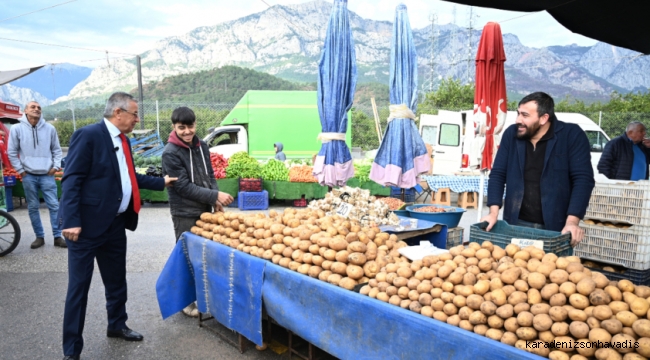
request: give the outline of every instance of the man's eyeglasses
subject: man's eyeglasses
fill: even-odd
[[[130,112],[125,109],[121,108],[119,108],[123,111],[134,116],[134,117],[139,118],[139,114],[136,112]]]

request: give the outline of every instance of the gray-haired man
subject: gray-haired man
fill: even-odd
[[[633,121],[628,124],[624,134],[609,141],[605,146],[597,167],[598,171],[610,179],[627,180],[637,181],[638,180],[646,180],[649,178],[650,152],[650,139],[645,139],[646,133],[646,129],[645,125],[637,121]]]

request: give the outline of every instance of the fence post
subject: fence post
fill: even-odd
[[[74,107],[71,108],[72,113],[73,127],[73,131],[76,131],[76,122],[74,110]]]
[[[598,122],[599,127],[601,127],[602,113],[602,111],[599,111],[599,124]]]
[[[156,109],[157,127],[157,132],[158,136],[160,136],[159,119],[159,111],[158,100],[156,100]]]

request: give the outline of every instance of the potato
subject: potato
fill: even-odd
[[[514,345],[518,339],[515,333],[508,331],[506,332],[504,332],[501,338],[501,343],[506,344],[511,346],[515,346]]]
[[[587,338],[589,334],[590,330],[590,328],[585,322],[579,321],[573,321],[570,325],[569,329],[572,336],[578,339]]]
[[[530,304],[526,303],[521,303],[514,306],[513,310],[515,314],[518,314],[525,311],[529,311],[530,309]]]
[[[628,311],[630,306],[626,303],[621,301],[613,301],[609,303],[609,306],[612,310],[613,314],[617,314],[619,312],[624,311]]]
[[[570,282],[565,282],[560,285],[559,292],[563,294],[567,297],[568,297],[573,294],[576,293],[576,286],[574,283]]]
[[[598,348],[586,338],[582,338],[582,339],[577,340],[577,345],[575,349],[578,353],[581,356],[585,358],[592,358]]]
[[[556,322],[552,324],[551,328],[551,332],[556,336],[563,336],[568,335],[570,331],[569,324],[568,324],[564,322]]]
[[[574,272],[569,275],[569,281],[570,281],[576,284],[580,282],[582,280],[586,278],[587,278],[591,279],[590,275],[587,274],[581,271],[577,272]]]
[[[474,293],[479,295],[483,295],[489,291],[490,289],[490,282],[486,280],[478,280],[475,285],[474,283],[473,289]]]
[[[508,303],[514,306],[518,304],[523,302],[527,302],[527,294],[523,292],[519,291],[515,291],[508,296]]]
[[[617,319],[622,323],[624,327],[631,327],[638,318],[635,314],[629,311],[621,311],[617,313],[616,314],[616,319]]]
[[[552,326],[553,322],[549,315],[547,314],[539,314],[534,316],[533,321],[533,326],[536,330],[541,332],[550,330],[551,326]]]
[[[495,328],[492,328],[488,329],[485,335],[487,337],[493,340],[500,341],[502,336],[503,336],[503,331]]]
[[[611,341],[615,348],[618,352],[623,354],[633,352],[634,348],[635,338],[631,336],[624,334],[617,334],[612,337]],[[615,346],[620,345],[622,346]]]
[[[534,316],[532,313],[525,311],[527,312],[522,312],[518,314],[517,318],[517,322],[519,326],[525,327],[529,327],[533,325],[533,322]]]
[[[650,307],[650,305],[646,299],[640,297],[636,299],[630,304],[630,310],[636,315],[640,317],[646,316]]]
[[[565,320],[568,316],[568,312],[565,308],[558,306],[554,306],[549,309],[549,315],[553,321],[557,322],[561,322]]]
[[[503,319],[505,319],[509,318],[513,316],[514,309],[513,305],[509,304],[506,304],[501,306],[496,309],[495,314]],[[492,304],[494,303],[489,302]]]
[[[576,321],[586,322],[589,318],[584,311],[576,309],[573,309],[568,312],[568,316],[571,320]]]
[[[435,311],[433,315],[433,318],[439,321],[446,322],[448,318],[448,317],[444,312],[440,311]]]
[[[557,293],[553,295],[552,295],[549,301],[550,306],[561,306],[565,305],[567,300],[566,296],[562,293]]]
[[[569,301],[572,306],[577,309],[584,309],[588,307],[589,305],[589,301],[587,297],[581,294],[577,293],[573,294],[569,297]]]
[[[534,328],[530,327],[520,327],[516,330],[516,334],[518,337],[520,339],[528,341],[535,340],[537,337],[537,332]]]
[[[593,272],[591,276],[593,277],[591,278],[595,281],[597,289],[603,289],[607,286],[609,285],[609,281],[606,276],[602,274],[597,272]]]
[[[569,360],[570,358],[568,354],[567,356],[567,353],[557,350],[550,351],[550,352],[548,356],[550,360]]]
[[[610,296],[612,302],[613,301],[620,301],[623,299],[621,291],[616,287],[611,285],[604,287],[604,291]]]
[[[642,337],[637,340],[639,347],[635,350],[638,354],[647,358],[650,358],[650,338],[646,337]]]
[[[597,350],[596,349],[595,355],[596,359],[601,360],[621,360],[624,358],[617,351],[609,348],[601,348]]]
[[[532,305],[543,302],[542,301],[542,297],[540,293],[537,289],[532,288],[528,290],[527,295],[528,303]]]
[[[625,279],[621,280],[619,280],[617,285],[618,289],[622,292],[629,292],[634,293],[635,289],[635,287],[633,283],[629,280]]]
[[[521,274],[521,268],[517,267],[515,267],[504,271],[501,275],[501,279],[503,283],[511,285],[512,284],[518,279]]]
[[[319,280],[323,281],[327,281],[328,277],[332,274],[332,272],[328,270],[323,270],[318,276]],[[371,287],[369,294],[368,292],[369,297],[370,292],[374,289],[376,289],[376,287],[374,288]],[[378,293],[378,288],[377,291]]]
[[[596,288],[596,284],[594,280],[590,278],[584,278],[578,282],[576,286],[576,288],[577,292],[585,296],[589,296],[595,289]],[[575,264],[571,264],[569,265],[573,265]]]
[[[487,317],[480,311],[473,311],[469,318],[469,322],[473,325],[487,324]]]
[[[504,305],[507,302],[507,298],[506,294],[503,289],[497,289],[491,292],[491,298],[493,303],[498,306]]]
[[[468,296],[466,301],[467,305],[467,306],[473,310],[479,310],[481,306],[484,301],[483,297],[479,295],[474,294],[469,296]]]
[[[590,329],[588,339],[593,342],[595,342],[599,341],[604,343],[605,342],[610,342],[612,336],[611,335],[608,331],[602,328],[600,328]]]
[[[593,305],[606,305],[610,303],[611,301],[611,297],[603,290],[599,289],[595,289],[589,296],[590,303]]]
[[[549,276],[550,281],[556,284],[560,285],[568,281],[568,273],[560,267],[558,265],[558,269],[552,271]]]
[[[540,292],[541,297],[545,300],[549,300],[551,297],[559,292],[559,288],[558,284],[552,283],[545,285]]]
[[[360,266],[356,265],[347,265],[346,269],[346,273],[348,277],[352,279],[357,280],[363,277],[364,275],[364,271]]]
[[[609,319],[612,317],[613,313],[610,307],[606,305],[599,305],[593,308],[593,316],[597,319],[602,321],[605,320]]]
[[[628,353],[623,356],[623,360],[647,360],[647,358],[640,355],[636,353]]]
[[[354,289],[354,287],[358,284],[357,281],[348,277],[345,277],[340,280],[338,285],[343,288],[350,290]],[[386,296],[388,296],[387,293]]]
[[[540,290],[543,288],[546,283],[546,276],[538,272],[531,272],[528,276],[527,280],[528,284],[531,288],[534,288]]]
[[[332,274],[327,278],[327,282],[334,285],[338,285],[342,277],[340,274]],[[385,300],[380,299],[380,300],[384,301],[388,301],[388,297],[385,293],[381,293],[386,297]],[[379,294],[378,292],[377,295],[377,299],[379,299]]]

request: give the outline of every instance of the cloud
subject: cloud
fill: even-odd
[[[84,1],[81,0],[0,23],[0,36],[10,38],[103,50],[109,50],[109,56],[122,56],[111,52],[142,53],[154,47],[156,42],[166,37],[182,35],[200,26],[210,26],[266,10],[268,6],[261,0],[160,0],[154,1],[134,0],[100,0]],[[516,34],[524,45],[538,47],[576,43],[583,45],[592,45],[596,41],[567,31],[545,12],[528,15],[520,19],[504,21],[525,13],[511,12],[475,7],[475,28],[479,29],[488,21],[502,21],[502,32]],[[401,1],[407,5],[412,26],[417,29],[430,26],[430,14],[437,13],[439,25],[453,22],[452,10],[456,7],[456,23],[460,26],[468,26],[468,7],[438,0],[349,0],[349,9],[365,18],[388,21],[393,21],[395,8]],[[105,53],[61,48],[0,40],[0,50],[3,55],[0,70],[56,62],[70,62],[93,67],[102,63]],[[52,0],[1,0],[2,4],[2,19],[22,14],[53,5]],[[286,5],[306,2],[310,0],[263,0],[270,5]]]

